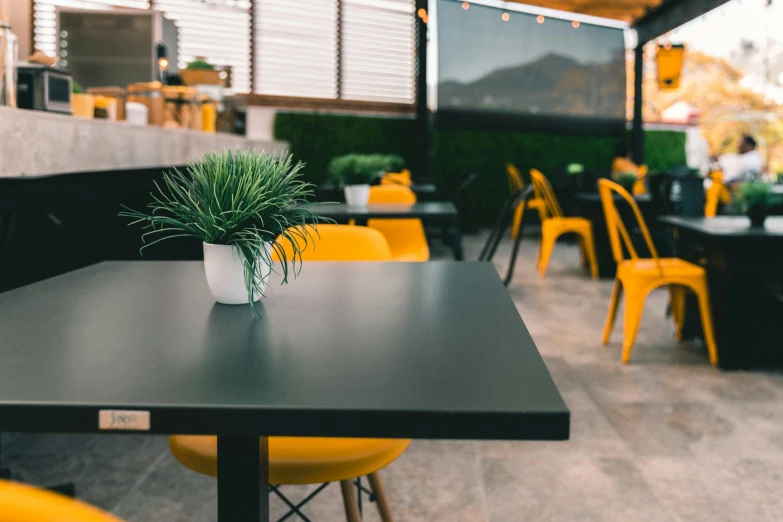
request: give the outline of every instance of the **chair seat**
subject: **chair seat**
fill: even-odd
[[[368,221],[368,227],[380,231],[386,239],[390,247],[392,261],[423,262],[430,261],[430,252],[424,228],[420,220],[416,219],[373,219]]]
[[[544,229],[549,229],[562,231],[563,230],[572,230],[576,231],[581,230],[592,230],[592,223],[587,219],[579,217],[553,217],[545,220],[541,227]]]
[[[0,522],[123,522],[119,518],[81,501],[56,493],[27,485],[9,481],[0,480]]]
[[[617,277],[621,279],[626,276],[634,276],[661,277],[659,266],[663,273],[663,277],[682,277],[684,278],[704,276],[705,271],[702,267],[678,258],[659,258],[657,265],[654,259],[633,259],[622,261],[618,266]]]
[[[311,484],[348,480],[375,472],[391,463],[401,455],[410,443],[409,439],[314,438],[293,437],[269,437],[269,484],[284,485]],[[170,437],[170,447],[173,454],[180,463],[196,472],[211,476],[217,476],[217,438],[213,436],[197,436],[175,435]]]

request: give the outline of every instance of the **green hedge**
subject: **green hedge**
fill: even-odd
[[[449,129],[432,131],[431,172],[443,196],[449,197],[460,181],[462,174],[473,171],[479,174],[471,195],[472,207],[467,221],[482,225],[491,224],[508,193],[504,164],[513,162],[526,177],[530,168],[536,168],[547,174],[557,167],[570,163],[582,163],[588,168],[609,168],[618,144],[617,137],[562,135],[518,132]],[[409,119],[294,113],[277,113],[274,131],[276,139],[289,142],[296,158],[306,162],[305,177],[309,182],[322,183],[326,178],[327,165],[334,156],[353,152],[364,153],[378,152],[399,154],[411,163],[417,151],[415,139],[415,120]],[[685,161],[685,133],[670,131],[648,131],[645,138],[648,163],[651,170],[660,170]]]

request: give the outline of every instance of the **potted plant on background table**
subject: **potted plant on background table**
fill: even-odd
[[[767,216],[771,193],[771,187],[768,183],[760,181],[748,181],[739,186],[738,195],[740,210],[747,215],[751,223],[751,227],[756,228],[763,227]]]
[[[369,200],[370,184],[387,172],[393,172],[405,165],[401,157],[395,155],[373,154],[349,154],[334,158],[329,165],[329,174],[331,179],[344,188],[346,202],[349,206],[359,208],[366,208]]]
[[[253,303],[261,298],[272,270],[273,252],[281,262],[283,283],[287,282],[289,261],[296,272],[297,259],[301,268],[301,252],[306,248],[320,218],[302,206],[313,193],[313,186],[300,180],[303,163],[294,163],[291,155],[279,157],[265,152],[249,151],[226,151],[207,154],[199,161],[189,164],[185,171],[174,170],[165,174],[145,212],[128,209],[119,215],[135,220],[130,224],[145,223],[142,251],[158,242],[178,237],[195,237],[203,241],[205,273],[208,285],[217,302],[225,304],[249,303],[255,317],[257,312]],[[280,240],[289,242],[293,253],[290,260]]]

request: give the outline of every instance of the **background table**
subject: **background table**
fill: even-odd
[[[0,294],[0,431],[127,433],[128,429],[100,430],[98,412],[119,410],[150,413],[144,432],[159,434],[217,434],[219,443],[218,511],[220,520],[235,522],[267,520],[265,454],[259,448],[259,437],[272,435],[466,439],[561,440],[569,438],[569,413],[511,299],[491,263],[306,263],[298,279],[282,287],[273,279],[259,308],[262,318],[254,321],[247,306],[216,305],[208,290],[201,262],[107,262]]]
[[[768,217],[764,229],[749,228],[749,219],[742,217],[694,218],[667,216],[659,220],[676,228],[676,250],[679,257],[704,267],[707,273],[720,367],[726,369],[761,367],[783,367],[783,231],[783,217]],[[684,334],[701,335],[698,309],[694,302],[688,306]]]
[[[396,204],[372,204],[365,208],[351,207],[346,204],[328,203],[310,204],[306,207],[321,216],[332,219],[339,223],[347,223],[353,219],[357,225],[366,225],[369,219],[420,219],[425,225],[436,224],[442,228],[444,237],[451,246],[455,260],[462,260],[464,256],[460,230],[458,224],[458,211],[454,204],[449,202],[429,202],[410,205]]]
[[[333,202],[345,202],[343,187],[333,184],[325,184],[318,187],[317,192],[319,200]],[[419,184],[414,184],[408,187],[416,194],[418,201],[423,202],[433,201],[437,199],[437,188],[435,184],[431,183],[421,183]]]

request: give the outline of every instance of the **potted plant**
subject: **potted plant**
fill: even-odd
[[[77,82],[72,82],[71,108],[73,116],[86,119],[94,119],[95,102],[96,100],[94,95],[86,94],[81,86]]]
[[[369,193],[370,183],[385,171],[386,163],[382,155],[350,154],[334,158],[329,165],[329,175],[338,184],[344,188],[346,202],[349,206],[361,208],[366,207],[369,199]]]
[[[271,270],[273,252],[281,262],[283,283],[287,282],[289,260],[295,271],[297,259],[301,270],[301,253],[307,246],[319,218],[301,205],[313,194],[313,186],[299,179],[303,166],[301,162],[294,164],[291,155],[278,157],[267,152],[247,151],[229,151],[207,154],[199,161],[189,164],[184,172],[176,169],[165,174],[145,212],[127,208],[119,214],[134,220],[131,224],[145,223],[142,251],[160,241],[188,236],[202,240],[207,283],[217,302],[225,304],[250,303],[254,317],[257,313],[253,304],[262,296]],[[290,260],[277,238],[289,242],[293,253]]]
[[[180,77],[185,85],[189,86],[202,85],[222,85],[223,82],[220,76],[220,71],[215,70],[214,66],[206,61],[203,57],[197,57],[196,59],[188,63],[185,69],[180,69]]]
[[[748,181],[740,185],[738,194],[739,198],[740,208],[746,214],[754,228],[763,227],[767,215],[771,192],[771,186],[767,183],[759,181]]]

